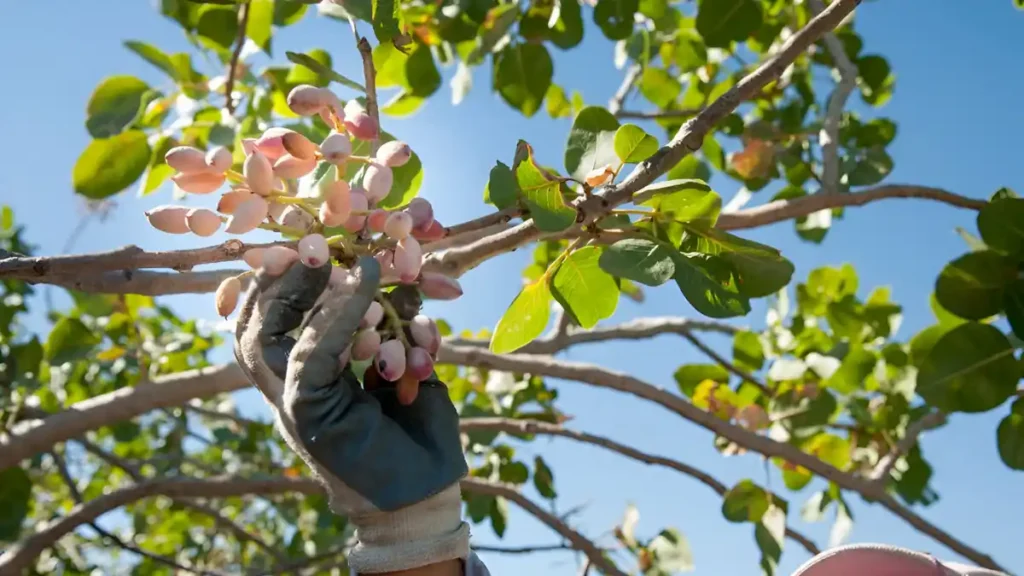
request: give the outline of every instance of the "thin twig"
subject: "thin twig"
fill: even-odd
[[[246,40],[247,29],[250,11],[250,3],[246,2],[240,6],[238,16],[238,33],[234,49],[231,56],[225,88],[226,105],[225,106],[229,114],[234,114],[235,110],[235,104],[233,98],[233,90],[238,70],[240,55]]]
[[[376,73],[373,61],[372,52],[372,48],[365,37],[360,37],[357,42],[357,47],[362,59],[365,83],[366,93],[365,99],[367,112],[376,123],[380,131],[381,127],[376,88]],[[379,138],[376,138],[371,144],[371,155],[376,153],[379,143]],[[353,24],[354,34],[356,30]]]
[[[702,112],[704,108],[701,107],[697,108],[688,108],[673,110],[666,110],[651,112],[644,112],[625,110],[618,111],[615,116],[620,119],[628,119],[651,120],[677,118],[690,118]]]
[[[614,576],[625,576],[594,542],[588,539],[570,527],[563,521],[541,507],[518,491],[514,486],[487,481],[472,477],[466,477],[461,482],[462,487],[474,493],[506,498],[519,506],[562,536],[571,543],[573,547],[586,555],[594,564],[598,568],[607,575]]]
[[[917,442],[923,432],[937,428],[945,424],[948,418],[942,411],[933,411],[923,416],[908,426],[904,436],[896,444],[893,450],[881,458],[870,474],[871,479],[883,485],[888,481],[890,474],[900,457],[908,453]]]
[[[574,547],[568,544],[534,545],[514,547],[510,547],[486,545],[481,545],[471,544],[471,549],[476,552],[485,552],[515,555],[542,552],[569,551],[577,551]]]
[[[830,32],[823,35],[823,41],[828,49],[839,75],[839,80],[829,99],[819,139],[823,154],[822,185],[822,194],[836,194],[840,192],[840,182],[839,133],[842,116],[846,103],[856,85],[858,70],[848,56],[842,43],[834,33]],[[814,13],[819,14],[826,8],[821,0],[811,0],[810,7]]]
[[[618,116],[625,102],[642,73],[643,69],[641,65],[637,64],[633,64],[629,68],[626,73],[621,84],[609,102],[608,109],[612,114]]]
[[[680,336],[687,340],[695,347],[711,359],[733,374],[737,376],[742,380],[751,384],[756,387],[764,394],[769,397],[773,396],[773,392],[763,383],[758,380],[748,372],[739,368],[709,347],[689,331],[680,333]]]
[[[676,460],[646,453],[608,438],[584,432],[567,429],[557,425],[535,420],[519,420],[503,418],[467,418],[460,421],[460,430],[465,431],[479,430],[500,431],[512,434],[542,434],[567,438],[583,443],[600,447],[645,464],[665,467],[679,472],[700,482],[713,490],[721,497],[730,489],[724,484],[706,472]],[[811,539],[787,527],[786,535],[803,546],[812,556],[819,554],[820,550]]]

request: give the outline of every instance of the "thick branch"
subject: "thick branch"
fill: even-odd
[[[858,70],[846,53],[842,43],[834,33],[830,32],[824,35],[823,40],[831,55],[840,78],[829,99],[821,132],[819,136],[819,142],[822,147],[823,163],[821,180],[823,184],[822,192],[826,194],[836,194],[840,192],[839,130],[843,111],[847,101],[856,85]],[[810,7],[816,14],[825,10],[822,0],[811,0]]]
[[[520,349],[520,354],[553,355],[567,348],[580,344],[602,342],[612,340],[642,340],[665,334],[685,335],[695,331],[701,331],[732,335],[739,329],[726,323],[709,320],[696,320],[678,317],[651,317],[636,319],[610,326],[599,326],[588,330],[572,325],[566,328],[565,334],[559,338],[554,334],[535,340]],[[485,348],[489,345],[489,340],[469,340],[458,338],[445,339],[445,345],[456,346],[471,346]]]
[[[224,279],[244,273],[241,269],[218,270],[194,272],[168,273],[143,270],[126,269],[119,271],[109,272],[93,275],[47,276],[41,279],[27,280],[31,283],[45,283],[83,292],[114,294],[138,294],[152,296],[179,294],[194,294],[214,292]],[[243,278],[243,286],[248,283],[248,278]]]
[[[560,426],[539,421],[506,419],[507,418],[468,418],[460,421],[460,430],[465,431],[478,430],[499,431],[511,434],[540,434],[564,437],[580,442],[601,447],[642,463],[669,468],[697,480],[722,496],[728,491],[728,487],[707,473],[684,463],[664,457],[648,454],[605,437],[567,429]],[[786,535],[804,547],[813,556],[821,552],[813,541],[798,532],[787,528]]]
[[[230,477],[218,479],[176,479],[158,480],[134,485],[109,492],[86,503],[75,506],[66,516],[38,526],[31,535],[8,548],[0,558],[0,576],[14,576],[22,573],[41,552],[81,525],[91,522],[103,514],[141,499],[156,496],[191,498],[221,498],[256,494],[265,495],[298,492],[309,494],[319,494],[321,490],[318,484],[312,480],[279,478],[265,479],[239,479]]]
[[[260,537],[252,533],[233,520],[223,515],[218,511],[211,507],[194,500],[185,498],[172,498],[172,500],[183,507],[207,516],[213,520],[215,524],[233,534],[239,542],[250,542],[262,549],[270,556],[282,563],[285,559],[281,552],[271,546]],[[110,465],[121,469],[136,483],[142,483],[148,480],[139,469],[120,457],[116,456],[85,439],[77,439],[86,450]]]
[[[514,486],[489,482],[477,478],[469,477],[463,479],[461,483],[463,488],[474,493],[506,498],[520,506],[523,510],[529,513],[558,533],[572,544],[574,548],[584,553],[593,565],[609,576],[627,576],[618,569],[597,545],[570,527],[563,521],[520,493]]]
[[[776,54],[682,126],[671,142],[640,164],[621,184],[609,186],[577,204],[578,217],[585,225],[594,222],[616,206],[630,200],[632,196],[664,174],[686,156],[700,148],[707,132],[717,123],[734,111],[740,103],[753,97],[771,82],[778,78],[793,61],[824,34],[832,29],[858,5],[860,0],[836,0],[785,43]],[[514,249],[539,238],[541,234],[532,220],[465,246],[436,255],[429,267],[454,276],[459,276],[488,258]]]
[[[255,244],[247,244],[233,238],[219,245],[202,248],[172,251],[148,252],[137,246],[131,245],[106,252],[93,254],[43,257],[10,256],[10,253],[0,253],[0,278],[14,278],[26,280],[43,280],[51,276],[87,275],[107,271],[146,268],[166,268],[183,271],[198,265],[237,260],[249,249],[281,245],[295,245],[287,241]]]
[[[223,576],[221,573],[192,568],[180,564],[170,558],[149,552],[126,542],[114,534],[104,529],[93,521],[86,523],[101,537],[111,542],[116,546],[132,553],[149,559],[182,572],[190,574],[198,574],[204,576]],[[83,499],[74,479],[71,475],[63,458],[55,452],[50,453],[57,468],[58,472],[71,494],[72,498],[77,505],[83,505]]]
[[[58,442],[67,440],[99,427],[129,419],[154,409],[178,406],[195,397],[208,397],[219,393],[233,391],[248,386],[249,382],[235,363],[221,366],[192,370],[166,376],[84,400],[63,411],[45,418],[20,422],[14,426],[9,434],[0,434],[0,471],[15,465],[23,459],[47,450]]]
[[[156,480],[118,489],[76,507],[66,516],[39,526],[32,534],[7,549],[0,557],[0,576],[16,576],[26,569],[41,552],[78,527],[93,521],[103,514],[145,498],[160,496],[175,498],[223,498],[250,495],[269,495],[296,492],[308,495],[322,494],[322,488],[315,480],[282,478],[252,479],[226,477],[210,479],[168,479]],[[626,576],[605,557],[596,545],[510,486],[468,477],[461,482],[462,488],[468,492],[506,498],[536,517],[571,542],[575,548],[586,554],[597,565],[613,576]]]
[[[749,450],[770,457],[777,457],[805,468],[843,488],[856,492],[869,501],[876,501],[917,528],[978,565],[997,570],[1003,570],[991,557],[971,547],[909,510],[883,491],[876,482],[840,470],[794,447],[754,433],[720,419],[709,413],[696,407],[682,398],[627,374],[584,363],[561,361],[552,358],[518,354],[496,355],[478,348],[460,347],[443,347],[439,353],[438,362],[490,368],[512,372],[522,372],[579,382],[628,393],[659,405],[684,418]]]
[[[946,415],[938,410],[925,415],[918,420],[909,425],[903,438],[899,440],[893,450],[881,458],[870,474],[871,479],[883,485],[888,481],[890,473],[900,457],[909,452],[917,442],[923,432],[943,426],[947,420]]]
[[[225,86],[226,108],[229,114],[234,114],[235,110],[235,105],[232,94],[238,71],[240,56],[245,43],[250,12],[250,3],[244,3],[239,7],[238,22],[238,29],[236,42],[230,60],[227,78]]]

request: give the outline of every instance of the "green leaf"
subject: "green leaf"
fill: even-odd
[[[416,49],[411,52],[405,63],[405,72],[406,86],[411,94],[423,98],[429,97],[439,89],[442,83],[442,79],[429,47],[425,45],[417,45]]]
[[[771,576],[775,574],[781,556],[785,531],[785,513],[780,507],[772,506],[765,513],[762,521],[755,524],[755,540],[761,553],[760,565],[764,576]]]
[[[1000,458],[1010,468],[1016,470],[1024,470],[1024,399],[1019,399],[1012,404],[1010,413],[1000,421],[997,430],[997,445]]]
[[[493,204],[499,211],[512,206],[516,203],[518,196],[518,184],[512,171],[508,166],[498,160],[495,166],[491,169],[488,183],[485,188],[484,195],[484,202]]]
[[[548,324],[552,297],[548,285],[548,277],[542,276],[541,278],[524,287],[513,301],[495,327],[490,344],[490,351],[497,354],[511,353],[532,341],[540,335]]]
[[[763,367],[765,359],[764,347],[759,336],[751,331],[743,330],[736,333],[733,340],[733,358],[734,362],[738,367],[753,372],[757,372]]]
[[[602,107],[590,106],[582,109],[575,118],[569,135],[564,158],[566,170],[575,178],[583,180],[590,171],[610,165],[614,166],[618,161],[614,145],[615,134],[619,127],[619,123],[612,114]]]
[[[145,132],[133,130],[108,138],[93,140],[80,155],[73,169],[72,179],[75,192],[90,199],[104,199],[126,189],[144,173],[150,160],[150,150]]]
[[[662,531],[647,545],[647,549],[653,553],[656,560],[656,565],[660,570],[669,573],[692,571],[694,567],[693,556],[688,542],[682,534],[675,529],[669,528]]]
[[[794,265],[780,254],[778,250],[772,247],[739,237],[701,223],[692,223],[686,226],[686,231],[696,236],[692,248],[702,253],[719,256],[733,267],[736,273],[739,292],[744,298],[756,298],[771,295],[788,285],[795,270]]]
[[[675,268],[674,278],[680,290],[689,303],[700,313],[713,318],[725,318],[742,316],[750,312],[749,300],[740,294],[736,277],[730,265],[720,257],[708,254],[692,253],[673,253]]]
[[[79,359],[85,356],[99,344],[101,339],[97,336],[79,320],[75,318],[63,317],[55,324],[46,340],[44,359],[52,365],[58,365]]]
[[[691,72],[703,66],[707,63],[707,50],[703,40],[700,35],[689,29],[680,29],[677,33],[675,40],[675,49],[673,53],[674,62],[679,68],[681,73]]]
[[[500,538],[504,535],[507,525],[508,508],[507,501],[500,496],[493,499],[489,515],[492,528],[497,536]]]
[[[996,252],[988,250],[964,254],[946,265],[940,273],[935,285],[935,294],[939,303],[953,314],[969,320],[980,320],[996,314],[1001,310],[1006,286],[1015,279],[1017,274],[1015,262]]]
[[[533,479],[534,485],[540,495],[545,498],[550,499],[556,498],[557,494],[553,486],[553,473],[541,456],[538,455],[534,457],[534,470]]]
[[[398,0],[372,0],[371,8],[373,30],[378,41],[382,43],[390,43],[394,38],[400,34],[399,25],[400,12],[399,11],[400,6]]]
[[[274,5],[273,24],[282,27],[289,26],[298,22],[305,15],[308,5],[296,0],[274,0]]]
[[[867,186],[876,184],[882,181],[893,169],[893,160],[883,148],[872,148],[867,151],[865,157],[852,164],[847,173],[847,185],[852,186]]]
[[[826,433],[819,433],[813,437],[803,445],[802,450],[841,470],[847,469],[851,461],[851,447],[849,441],[832,434]]]
[[[30,507],[32,484],[31,480],[25,470],[19,467],[11,467],[0,472],[0,510],[4,511],[0,517],[0,541],[13,542],[17,541],[20,534],[22,525],[28,514]]]
[[[409,93],[404,90],[397,94],[385,104],[380,107],[380,113],[395,117],[402,117],[410,115],[414,113],[422,107],[426,102],[426,98]]]
[[[531,117],[539,110],[552,81],[553,73],[553,65],[549,52],[543,44],[526,44],[520,43],[507,47],[497,54],[494,72],[494,88],[509,105],[518,110],[526,117]]]
[[[1012,198],[1007,198],[988,203],[982,208],[977,217],[977,223],[978,229],[985,243],[992,248],[1010,255],[1017,256],[1024,254],[1024,199]]]
[[[597,4],[594,9],[594,20],[608,39],[615,40],[622,40],[628,38],[632,33],[635,21],[634,16],[639,8],[639,0],[598,0]]]
[[[1014,334],[1019,338],[1024,339],[1024,279],[1016,279],[1007,288],[1004,294],[1003,310]]]
[[[200,8],[196,27],[196,31],[202,44],[212,49],[225,52],[231,49],[237,36],[238,26],[238,16],[236,8],[207,5]]]
[[[559,18],[550,28],[549,36],[552,43],[565,51],[576,46],[583,40],[584,32],[580,3],[576,0],[555,0]]]
[[[723,366],[716,364],[691,364],[682,366],[675,371],[674,376],[680,391],[684,395],[691,398],[697,386],[706,379],[725,384],[729,383],[729,373]]]
[[[759,522],[770,507],[769,496],[764,489],[756,485],[750,479],[741,481],[726,492],[722,505],[722,512],[724,517],[731,522],[737,523],[748,522]]]
[[[848,395],[864,388],[864,382],[874,369],[877,359],[875,353],[861,348],[854,348],[843,359],[838,370],[833,373],[826,383],[828,387],[841,394]]]
[[[673,277],[675,273],[675,264],[673,258],[673,251],[662,243],[640,238],[627,238],[616,242],[605,249],[598,260],[602,269],[615,276],[625,278],[649,286],[659,286]]]
[[[286,95],[289,87],[299,84],[309,84],[320,87],[327,87],[332,79],[328,73],[332,66],[332,56],[325,50],[317,48],[303,54],[286,52],[286,57],[296,64],[289,70],[285,79],[286,87],[279,87],[282,93]]]
[[[619,298],[619,290],[614,278],[602,270],[599,264],[601,250],[595,246],[588,246],[574,251],[562,261],[553,278],[551,290],[554,297],[581,327],[589,329],[596,325],[599,320],[610,317],[615,311]]]
[[[886,59],[878,55],[866,55],[857,59],[855,63],[859,73],[859,84],[863,98],[870,106],[881,106],[891,97],[894,81],[890,66]]]
[[[556,232],[564,230],[576,222],[576,211],[565,204],[562,194],[562,183],[558,180],[551,180],[535,162],[532,149],[527,142],[519,140],[516,156],[522,159],[515,167],[516,178],[524,200],[538,229],[545,232]]]
[[[996,407],[1015,394],[1016,384],[1020,377],[1020,370],[1013,355],[1013,349],[1006,337],[997,329],[989,325],[971,322],[956,327],[945,334],[934,344],[922,363],[918,373],[916,390],[926,402],[946,412],[983,412]]]
[[[275,7],[275,0],[250,0],[248,21],[246,29],[246,33],[247,37],[269,55],[271,54],[272,24],[273,26]]]
[[[551,84],[545,97],[546,109],[551,118],[561,118],[571,116],[572,108],[570,103],[563,89],[556,84]]]
[[[144,97],[151,89],[145,82],[132,76],[112,76],[104,79],[91,95],[86,107],[87,113],[86,126],[89,134],[95,138],[105,138],[119,134],[130,125],[140,113]]]
[[[663,69],[651,67],[646,67],[642,74],[638,86],[639,90],[644,97],[660,108],[669,108],[674,104],[682,89],[680,82],[673,76]]]
[[[150,44],[141,41],[133,40],[129,40],[122,43],[125,47],[164,72],[173,79],[177,80],[178,76],[177,69],[169,56],[158,48]]]
[[[701,35],[708,47],[728,48],[732,42],[742,42],[749,38],[761,27],[763,19],[761,3],[756,0],[700,0],[695,23],[696,29]]]
[[[624,163],[638,163],[645,160],[657,151],[659,147],[657,139],[647,133],[637,125],[627,124],[620,127],[616,132],[614,138],[614,148],[619,159]]]
[[[360,84],[334,71],[330,66],[331,58],[324,50],[314,50],[309,54],[290,52],[286,52],[286,57],[293,63],[306,69],[315,76],[317,85],[325,86],[329,81],[333,81],[358,91],[365,93],[365,88]],[[288,81],[292,82],[290,73]],[[298,83],[311,83],[309,82],[294,82]]]

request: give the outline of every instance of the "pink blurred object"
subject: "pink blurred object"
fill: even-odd
[[[1007,576],[1006,574],[987,569],[955,563],[941,562],[926,554],[894,546],[879,544],[854,544],[837,547],[826,551],[809,560],[794,572],[792,576]]]

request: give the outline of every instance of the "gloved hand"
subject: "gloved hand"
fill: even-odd
[[[288,443],[310,467],[329,493],[330,508],[347,517],[355,527],[359,543],[349,556],[350,567],[362,574],[397,571],[468,557],[469,526],[461,520],[461,497],[458,481],[469,472],[461,448],[457,414],[445,386],[435,376],[421,383],[419,393],[411,405],[403,406],[397,400],[394,383],[380,382],[365,391],[348,364],[338,360],[351,342],[361,320],[378,291],[381,270],[375,258],[362,257],[355,272],[360,281],[354,292],[328,287],[331,265],[313,269],[298,262],[278,278],[259,271],[243,303],[236,327],[235,355],[243,370],[275,410],[277,424]],[[366,373],[377,375],[372,365]],[[288,334],[297,328],[296,339]]]

